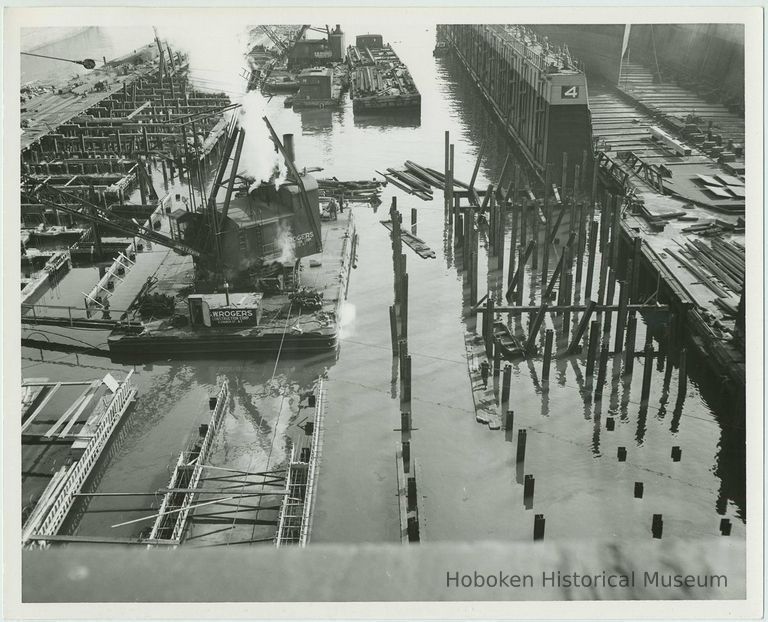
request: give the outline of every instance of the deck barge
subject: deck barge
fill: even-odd
[[[141,331],[119,327],[110,335],[108,342],[111,357],[116,360],[136,360],[159,356],[165,357],[190,354],[213,355],[228,352],[326,351],[337,347],[340,307],[345,297],[354,257],[355,226],[353,215],[346,209],[336,220],[323,222],[323,250],[321,255],[302,260],[299,275],[299,286],[322,293],[322,307],[316,310],[309,310],[293,304],[289,293],[266,295],[262,298],[260,306],[261,321],[255,326],[193,327],[189,325],[178,326],[169,318],[144,322]],[[179,256],[168,251],[153,273],[158,280],[158,289],[185,303],[185,294],[192,282],[194,269],[192,258]],[[178,311],[189,314],[185,304],[177,304]],[[230,295],[233,302],[243,296],[233,291]]]
[[[347,52],[347,61],[350,71],[351,94],[353,101],[353,113],[363,113],[381,111],[391,112],[401,110],[420,111],[421,103],[421,96],[406,65],[402,62],[389,44],[384,45],[381,35],[361,35],[357,37],[355,46],[350,46]]]

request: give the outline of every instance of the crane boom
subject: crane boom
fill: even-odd
[[[41,185],[31,189],[22,190],[22,194],[35,199],[40,203],[71,214],[87,221],[112,227],[129,236],[141,238],[169,248],[183,255],[190,255],[197,258],[205,255],[200,250],[189,245],[142,226],[134,220],[120,217],[99,206],[86,201],[76,196],[53,187]],[[43,195],[43,191],[52,191],[76,203],[70,204],[64,204],[51,200]]]

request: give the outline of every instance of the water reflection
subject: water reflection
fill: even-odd
[[[334,112],[332,109],[307,108],[296,111],[301,120],[301,124],[302,134],[310,136],[317,135],[327,135],[333,128],[334,115],[338,116],[338,122],[341,123],[344,114],[343,110]]]
[[[389,113],[390,112],[354,113],[354,125],[359,128],[365,129],[376,128],[384,130],[395,127],[400,128],[416,128],[421,126],[421,113],[419,109],[414,110],[406,110]]]

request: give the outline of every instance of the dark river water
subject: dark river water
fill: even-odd
[[[744,538],[743,433],[709,374],[695,361],[689,363],[688,395],[680,413],[662,390],[663,371],[655,371],[647,413],[639,407],[643,360],[638,359],[631,382],[612,381],[611,364],[601,407],[584,402],[580,390],[584,361],[554,361],[549,395],[544,399],[538,383],[541,359],[513,366],[510,407],[515,410],[515,426],[528,428],[525,472],[536,474],[534,511],[524,509],[522,487],[515,482],[515,445],[504,433],[476,423],[464,342],[467,325],[463,316],[462,280],[451,243],[447,243],[441,193],[427,203],[387,186],[378,212],[365,204],[352,207],[359,237],[357,269],[352,272],[338,352],[301,359],[245,357],[219,360],[168,360],[135,367],[139,399],[119,430],[99,471],[98,491],[151,491],[165,485],[179,452],[207,417],[207,396],[227,377],[235,402],[217,442],[210,462],[249,470],[282,465],[286,458],[286,434],[297,421],[298,396],[320,373],[327,372],[327,410],[312,542],[400,542],[394,454],[399,440],[400,406],[393,374],[388,309],[394,295],[389,232],[380,224],[394,195],[407,223],[413,206],[418,212],[418,234],[436,253],[436,259],[421,259],[407,249],[410,280],[409,350],[413,363],[413,452],[422,469],[420,510],[425,516],[427,541],[531,540],[534,513],[545,514],[547,540],[600,539],[650,540],[651,515],[664,514],[664,538],[716,536],[721,517],[732,518],[734,538]],[[456,145],[457,177],[468,181],[484,134],[493,135],[489,118],[477,93],[453,60],[433,58],[434,30],[402,24],[394,34],[373,23],[359,33],[380,31],[410,68],[423,97],[420,122],[384,118],[366,123],[354,118],[348,98],[341,109],[297,113],[283,107],[281,95],[266,103],[266,112],[278,133],[294,133],[298,165],[324,167],[319,175],[362,180],[408,159],[442,170],[444,130]],[[98,498],[78,511],[83,514],[72,530],[79,534],[134,536],[151,521],[113,528],[115,524],[152,514],[150,498],[132,497],[121,500]],[[96,378],[106,371],[124,375],[130,368],[104,358],[22,349],[23,376],[63,380]],[[115,56],[146,42],[151,34],[92,29],[59,45],[55,51],[75,57],[86,53],[95,42]],[[494,138],[479,169],[478,186],[498,178],[506,151],[502,138]],[[75,298],[86,288],[78,271],[58,285],[64,291],[71,280]],[[197,543],[224,542],[230,535],[195,533]],[[103,345],[106,333],[83,332],[78,339]],[[480,296],[484,294],[486,254],[481,237]],[[634,482],[644,482],[644,499],[633,499]],[[641,318],[636,342],[641,350],[646,322]],[[605,417],[616,417],[616,430],[605,432]],[[670,460],[671,447],[681,446],[681,462]],[[619,446],[628,448],[627,462],[616,461]],[[29,68],[22,75],[31,80],[44,70]],[[677,370],[673,371],[673,401]]]

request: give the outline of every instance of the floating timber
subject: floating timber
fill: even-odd
[[[430,248],[422,239],[405,230],[400,230],[400,236],[403,242],[418,254],[421,258],[435,258],[436,256],[435,251]],[[392,220],[386,220],[381,222],[381,224],[390,231],[392,231]]]

